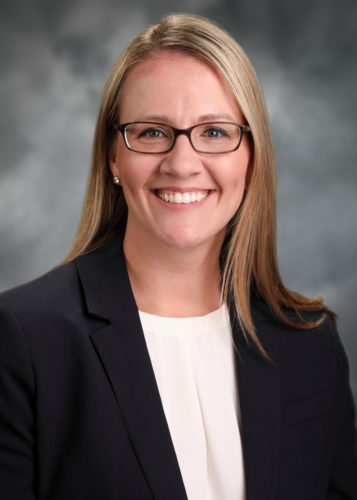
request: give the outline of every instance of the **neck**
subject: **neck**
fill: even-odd
[[[156,241],[154,245],[144,241],[137,242],[126,233],[124,241],[124,250],[128,272],[135,299],[139,309],[148,313],[171,317],[184,317],[204,315],[220,307],[220,276],[219,257],[221,242],[216,241],[193,248],[185,249],[174,248]]]

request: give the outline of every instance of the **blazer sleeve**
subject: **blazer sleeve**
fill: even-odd
[[[334,329],[333,334],[333,338],[337,360],[340,372],[340,381],[337,390],[337,398],[335,407],[336,437],[332,467],[330,476],[327,500],[357,500],[357,447],[356,416],[352,393],[350,387],[348,362],[346,354],[342,344],[336,331]]]
[[[21,326],[13,312],[5,305],[0,303],[0,499],[5,500],[35,500],[34,485],[34,377],[31,361]]]

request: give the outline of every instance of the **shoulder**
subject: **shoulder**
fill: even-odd
[[[297,324],[296,326],[285,321],[275,313],[261,297],[253,294],[251,302],[251,310],[254,323],[257,328],[261,324],[265,324],[265,328],[269,329],[277,334],[285,336],[288,338],[298,338],[308,336],[325,338],[327,337],[335,343],[338,338],[336,323],[329,315],[322,311],[311,311],[295,310],[284,308],[282,310],[287,319]],[[318,324],[312,328],[304,328],[303,325],[304,322],[312,323],[317,322]],[[302,327],[298,327],[299,323]]]
[[[70,263],[61,266],[32,281],[13,288],[4,292],[0,293],[0,310],[7,310],[16,314],[20,314],[29,317],[33,315],[37,315],[42,312],[51,311],[62,307],[64,303],[68,303],[72,304],[76,301],[72,300],[79,294],[79,286],[75,263]]]
[[[116,303],[112,296],[117,297],[118,293],[109,293],[108,286],[119,281],[118,274],[113,271],[117,258],[119,242],[111,242],[77,258],[72,262],[60,266],[35,280],[4,292],[0,293],[0,335],[5,336],[15,331],[22,331],[29,341],[60,338],[62,343],[64,338],[68,339],[78,335],[86,336],[101,325],[109,317],[105,314],[101,314],[101,309],[105,310],[109,308],[108,304],[112,301],[111,307],[116,313]],[[98,311],[91,306],[92,303],[97,307]]]
[[[47,352],[48,357],[57,354],[76,339],[86,336],[86,326],[88,322],[87,316],[75,265],[71,263],[58,267],[45,275],[28,283],[24,284],[0,294],[0,345],[5,345],[5,351],[18,352],[21,345],[29,350],[30,357],[36,357],[39,353]]]
[[[104,274],[105,268],[113,260],[113,254],[117,254],[118,244],[116,241],[112,241],[76,258],[74,261],[57,267],[40,277],[30,282],[21,285],[0,293],[0,308],[16,311],[29,317],[35,314],[57,313],[55,311],[79,312],[78,307],[82,305],[84,299],[83,295],[81,270],[84,269],[83,273],[90,278],[98,274],[101,276]]]

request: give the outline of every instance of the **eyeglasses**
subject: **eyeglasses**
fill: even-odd
[[[174,147],[177,137],[182,134],[187,136],[193,149],[197,152],[211,154],[228,153],[237,150],[242,140],[243,134],[250,131],[250,126],[229,122],[211,122],[198,124],[189,128],[183,129],[179,129],[162,123],[144,122],[132,122],[128,123],[115,125],[114,129],[121,132],[124,138],[125,143],[128,149],[135,152],[151,154],[166,153],[170,151]]]

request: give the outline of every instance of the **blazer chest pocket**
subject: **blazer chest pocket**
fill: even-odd
[[[299,424],[330,413],[332,408],[333,392],[330,390],[318,394],[311,397],[288,404],[282,409],[282,425],[283,429],[295,425]]]

